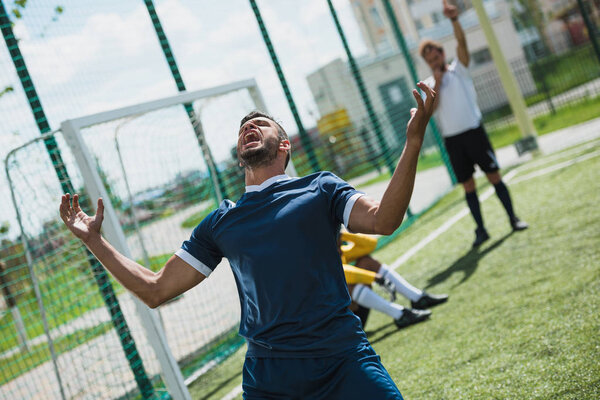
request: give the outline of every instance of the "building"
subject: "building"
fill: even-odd
[[[361,30],[362,36],[371,56],[388,52],[392,49],[397,49],[392,33],[392,28],[381,0],[351,0],[352,8],[355,18]],[[417,26],[421,21],[415,20],[409,7],[415,0],[392,0],[391,3],[395,16],[409,46],[413,47],[417,45],[419,37]]]
[[[414,105],[409,84],[412,80],[408,74],[408,68],[403,57],[397,53],[374,57],[367,57],[357,60],[361,74],[365,83],[365,88],[372,102],[376,114],[382,126],[385,139],[393,146],[398,146],[403,143],[404,132],[409,116],[409,111]],[[355,132],[372,131],[372,124],[352,74],[347,64],[340,59],[336,59],[307,76],[308,84],[314,98],[322,120],[340,111],[345,109]]]
[[[381,118],[386,138],[392,141],[400,141],[408,116],[408,110],[415,105],[409,90],[414,86],[404,58],[399,52],[381,0],[351,0],[355,14],[370,54],[358,59],[359,68],[376,113]],[[371,129],[368,115],[348,65],[338,58],[307,76],[307,80],[321,117],[345,108],[356,129]],[[408,45],[411,50],[418,76],[423,79],[431,74],[429,68],[417,53],[418,41],[422,38],[432,38],[442,43],[448,59],[454,59],[457,45],[454,38],[451,23],[441,15],[440,0],[392,0],[396,13],[403,14],[402,10],[409,9],[414,18],[398,18]],[[458,6],[464,10],[459,17],[466,35],[471,55],[470,71],[474,81],[480,107],[483,113],[497,109],[508,103],[476,15],[469,2],[465,0]],[[518,34],[512,22],[509,5],[501,0],[484,2],[494,29],[497,33],[502,51],[511,65],[524,94],[534,94],[536,89]]]

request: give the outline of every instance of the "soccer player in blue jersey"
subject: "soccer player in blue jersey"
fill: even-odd
[[[241,306],[240,334],[246,338],[248,346],[243,372],[244,399],[286,398],[337,399],[402,399],[401,394],[369,344],[358,319],[348,308],[351,301],[346,285],[336,242],[340,223],[355,232],[387,235],[393,233],[402,222],[412,194],[418,157],[427,124],[433,110],[434,91],[421,82],[417,84],[426,94],[425,101],[413,90],[418,107],[411,110],[404,150],[381,202],[364,195],[330,172],[317,173],[301,178],[291,178],[283,173],[290,156],[290,142],[282,127],[268,116],[258,113],[250,114],[243,119],[238,134],[237,153],[245,172],[246,191],[236,203],[225,200],[196,227],[191,236],[159,272],[155,273],[120,254],[100,235],[104,205],[99,198],[96,216],[88,216],[80,208],[77,195],[63,195],[59,213],[66,225],[119,281],[149,306],[155,307],[195,286],[208,277],[224,256],[229,260],[237,285]]]

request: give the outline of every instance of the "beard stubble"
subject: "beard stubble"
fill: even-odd
[[[277,138],[270,137],[265,139],[263,146],[256,148],[251,148],[242,152],[238,151],[238,158],[242,164],[242,166],[252,169],[259,167],[270,165],[276,158],[279,144],[279,139]]]

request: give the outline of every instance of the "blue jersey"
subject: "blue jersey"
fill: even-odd
[[[248,186],[246,192],[237,203],[225,200],[195,228],[190,238],[176,254],[207,277],[225,256],[229,260],[236,282],[241,305],[240,333],[248,342],[248,356],[261,357],[313,357],[330,356],[368,343],[358,319],[348,308],[351,301],[345,281],[340,257],[337,250],[336,237],[341,223],[347,224],[352,205],[362,195],[347,183],[328,171],[299,178],[290,178],[284,175],[271,178],[259,186]]]

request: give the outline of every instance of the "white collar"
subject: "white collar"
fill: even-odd
[[[250,185],[246,186],[246,193],[252,192],[256,192],[261,191],[266,188],[277,182],[292,179],[286,174],[282,174],[280,175],[274,176],[266,180],[259,185]]]

